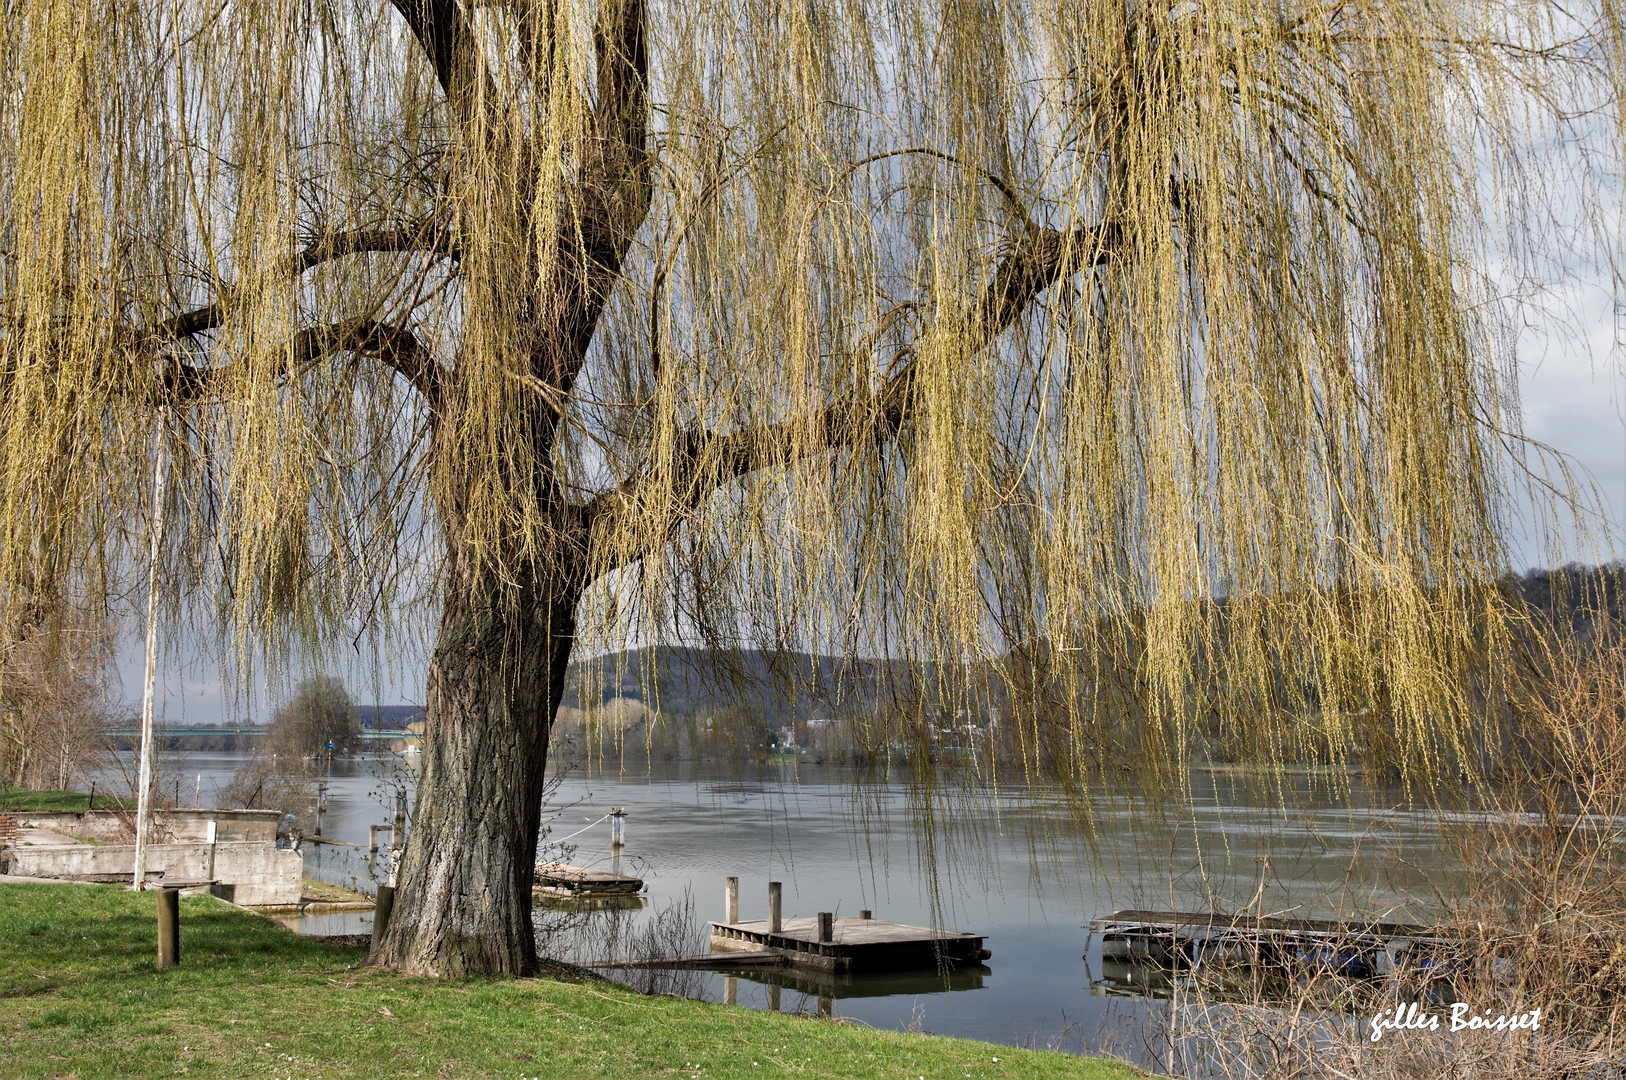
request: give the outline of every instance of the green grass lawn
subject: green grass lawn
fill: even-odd
[[[4,785],[0,785],[0,812],[25,811],[83,811],[89,808],[90,794],[82,792],[31,789]],[[95,809],[112,809],[119,805],[134,809],[134,800],[98,793],[95,797]]]
[[[968,1041],[892,1032],[676,999],[644,997],[609,983],[552,979],[433,981],[359,967],[363,953],[295,935],[208,897],[182,899],[181,967],[163,972],[154,969],[156,898],[109,886],[0,884],[0,1078],[196,1077],[273,1078],[503,1077],[750,1078],[1048,1078],[1123,1080],[1140,1074],[1122,1064]]]

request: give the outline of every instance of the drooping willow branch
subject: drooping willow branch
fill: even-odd
[[[917,353],[908,347],[896,354],[878,391],[858,387],[811,414],[744,431],[716,433],[696,428],[681,433],[674,441],[671,470],[676,474],[668,483],[641,474],[594,498],[581,512],[587,530],[612,527],[615,516],[663,513],[663,508],[648,506],[648,490],[672,488],[678,503],[664,510],[670,517],[661,535],[663,544],[713,492],[733,480],[760,469],[793,466],[806,458],[870,441],[894,440],[908,424],[913,403]],[[1091,226],[1079,225],[1067,230],[1031,227],[996,267],[980,297],[960,318],[969,353],[990,347],[1001,333],[1020,319],[1030,302],[1059,280],[1088,267],[1100,266],[1121,255],[1127,236],[1122,222],[1110,221]]]

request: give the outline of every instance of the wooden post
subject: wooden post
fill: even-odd
[[[833,912],[820,912],[817,917],[818,921],[818,940],[822,943],[828,943],[833,941]]]
[[[869,909],[860,909],[859,918],[867,921],[872,919],[872,911]]]
[[[157,968],[166,969],[179,965],[179,889],[174,887],[164,887],[158,891],[157,918]]]
[[[372,944],[375,951],[387,927],[392,912],[393,906],[394,887],[389,885],[380,885],[377,891],[372,937]]]
[[[739,915],[739,879],[735,876],[730,876],[725,879],[725,923],[730,925],[737,924]]]
[[[324,835],[325,816],[327,811],[327,785],[324,781],[317,784],[317,804],[315,834],[319,837]]]
[[[821,1018],[828,1019],[832,1016],[833,1010],[833,998],[826,996],[819,996],[817,1006],[817,1016]]]
[[[369,825],[369,834],[368,849],[370,854],[376,854],[379,849],[379,844],[378,835],[380,827],[378,824]]]
[[[625,823],[627,814],[624,807],[615,807],[611,814],[611,843],[612,851],[624,847],[625,837]]]
[[[769,881],[769,934],[780,934],[782,927],[781,913],[782,909],[782,883],[775,881]]]
[[[729,1005],[737,1005],[737,978],[733,976],[725,976],[724,981],[724,1004]]]
[[[400,848],[404,842],[406,824],[407,798],[404,788],[398,790],[396,807],[391,838],[391,847]]]
[[[779,985],[770,983],[767,987],[767,1005],[769,1011],[777,1012],[781,1012],[781,989]]]

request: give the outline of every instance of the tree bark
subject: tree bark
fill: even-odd
[[[580,589],[564,577],[500,584],[453,545],[439,636],[430,664],[421,775],[394,908],[386,933],[376,946],[370,962],[417,974],[448,977],[479,974],[529,975],[536,970],[537,958],[532,918],[532,893],[549,733],[563,691],[574,631],[574,612]]]

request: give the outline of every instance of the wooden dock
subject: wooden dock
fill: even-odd
[[[535,869],[534,891],[556,897],[591,897],[634,896],[643,889],[644,879],[571,865],[554,863],[538,863]]]
[[[1297,969],[1310,968],[1351,977],[1385,977],[1402,972],[1428,977],[1443,976],[1460,967],[1463,944],[1441,929],[1401,923],[1272,918],[1125,909],[1091,921],[1090,932],[1101,939],[1103,962],[1113,960],[1151,967],[1192,969],[1214,962]]]
[[[821,940],[819,920],[815,918],[784,919],[778,933],[770,932],[769,920],[711,923],[711,943],[714,950],[780,953],[790,963],[832,972],[869,973],[976,964],[989,957],[982,935],[938,930],[867,918],[833,918],[828,938]]]

